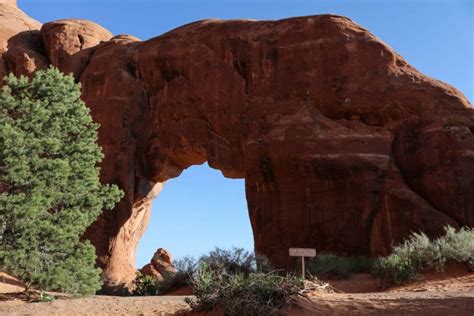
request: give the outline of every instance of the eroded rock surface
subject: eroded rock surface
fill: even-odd
[[[114,37],[95,24],[82,21],[59,21],[46,24],[41,30],[41,36],[30,35],[41,44],[27,48],[35,53],[33,65],[20,58],[9,58],[7,70],[17,73],[31,73],[32,68],[41,68],[43,58],[65,71],[72,72],[83,87],[83,98],[91,109],[94,118],[100,125],[99,140],[106,154],[102,167],[102,181],[118,183],[127,194],[114,211],[106,212],[89,228],[85,236],[95,243],[107,286],[133,281],[135,247],[148,222],[151,203],[166,180],[178,176],[186,167],[206,162],[229,178],[245,178],[247,202],[255,240],[256,251],[267,256],[276,267],[290,268],[295,264],[287,255],[288,247],[314,247],[320,252],[328,251],[350,254],[382,255],[412,231],[423,231],[430,235],[439,235],[444,225],[474,227],[474,110],[465,97],[453,87],[425,76],[412,67],[400,56],[369,32],[347,18],[330,15],[321,15],[275,21],[233,21],[207,20],[189,24],[145,42],[123,35]],[[15,35],[10,31],[3,39]]]
[[[108,41],[113,35],[109,31],[94,23],[86,20],[79,20],[63,20],[57,21],[43,25],[42,30],[43,41],[49,56],[50,63],[54,66],[61,69],[65,73],[71,73],[78,79],[82,72],[90,61],[91,56],[94,52],[96,46],[102,42]]]
[[[45,67],[48,63],[47,59],[43,55],[44,51],[42,47],[39,30],[41,23],[29,17],[16,7],[16,0],[0,0],[0,85],[2,84],[4,76],[10,72],[29,74],[35,70]]]
[[[160,247],[155,253],[152,258],[150,262],[143,267],[140,271],[143,275],[147,275],[160,279],[176,272],[170,252]]]

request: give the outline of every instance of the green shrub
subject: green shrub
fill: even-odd
[[[348,256],[340,256],[332,254],[318,255],[307,263],[307,272],[315,276],[322,277],[336,277],[345,279],[354,273],[367,273],[371,271],[373,260],[365,256],[350,257]],[[296,266],[299,267],[300,263]]]
[[[382,285],[387,286],[398,284],[404,284],[412,282],[418,280],[420,277],[419,272],[421,268],[421,264],[417,257],[413,257],[405,256],[401,256],[397,254],[393,254],[385,258],[379,258],[374,265],[372,273],[376,276],[380,278]]]
[[[393,248],[392,254],[385,258],[378,259],[374,267],[373,273],[382,279],[385,285],[400,284],[411,282],[419,278],[421,269],[428,267],[442,270],[448,261],[450,261],[468,264],[471,269],[474,270],[474,229],[470,228],[462,228],[457,231],[452,227],[446,226],[444,235],[434,240],[430,240],[424,233],[413,233],[401,244]]]
[[[146,275],[144,275],[137,271],[136,276],[134,283],[136,285],[132,294],[134,295],[141,296],[156,295],[160,294],[160,286],[159,284],[160,280],[159,280],[154,277]]]
[[[225,272],[230,274],[235,273],[241,273],[248,274],[256,270],[256,263],[255,256],[250,252],[242,248],[233,247],[232,250],[226,250],[217,247],[207,255],[203,255],[199,260],[200,264],[206,264],[211,270],[216,271],[220,271]]]
[[[196,267],[202,264],[206,264],[210,270],[225,272],[229,274],[238,273],[249,274],[255,272],[262,272],[267,273],[273,271],[274,269],[268,260],[264,255],[256,254],[249,252],[242,248],[233,247],[231,250],[226,250],[217,247],[207,255],[204,255],[199,258],[198,262],[194,264],[194,272]]]
[[[188,299],[185,301],[195,310],[203,310],[208,311],[218,306],[222,307],[226,315],[270,315],[279,314],[282,308],[289,304],[293,295],[297,294],[304,284],[301,279],[291,275],[283,276],[273,273],[250,272],[249,274],[239,273],[230,274],[220,270],[211,270],[204,262],[198,271],[194,276],[192,280],[193,290],[197,300]]]
[[[440,267],[444,266],[447,261],[453,261],[461,263],[467,263],[472,271],[474,271],[474,228],[466,228],[464,227],[457,231],[453,227],[447,226],[445,229],[445,235],[437,239],[433,242],[433,246],[439,253],[433,261],[432,265]]]

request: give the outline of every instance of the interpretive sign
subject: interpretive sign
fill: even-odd
[[[315,257],[316,255],[316,249],[308,248],[289,248],[289,255],[295,257]]]
[[[305,257],[315,257],[316,255],[316,249],[310,248],[289,248],[289,256],[296,257],[301,257],[302,271],[302,275],[303,281],[305,278]]]

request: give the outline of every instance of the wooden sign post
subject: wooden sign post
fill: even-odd
[[[289,256],[296,257],[301,257],[302,267],[302,273],[303,281],[305,278],[305,257],[315,257],[316,255],[316,249],[310,248],[289,248]]]

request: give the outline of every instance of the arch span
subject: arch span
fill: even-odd
[[[445,202],[460,194],[466,199],[472,199],[472,186],[450,186],[455,179],[456,170],[473,173],[473,160],[455,149],[449,153],[456,165],[447,162],[436,143],[442,138],[452,148],[472,147],[472,134],[469,142],[462,139],[462,127],[467,132],[473,125],[473,112],[468,102],[453,88],[423,76],[383,43],[348,19],[334,16],[318,16],[270,22],[227,21],[203,21],[184,26],[147,42],[138,42],[125,38],[117,38],[99,46],[81,76],[84,97],[103,127],[101,141],[109,155],[104,165],[115,164],[120,170],[105,167],[104,179],[116,179],[128,190],[127,198],[115,213],[121,214],[123,221],[99,220],[92,229],[110,234],[109,225],[119,231],[131,226],[125,223],[139,214],[148,193],[155,185],[177,176],[187,167],[206,162],[229,178],[245,178],[248,207],[257,252],[263,253],[279,268],[290,268],[293,264],[287,253],[289,247],[314,247],[321,251],[331,251],[352,254],[383,254],[412,230],[423,230],[429,234],[437,234],[443,225],[472,225],[472,203],[452,205]],[[113,272],[115,253],[119,256],[118,262],[125,265],[124,252],[114,250],[129,237],[104,243],[105,237],[95,243],[103,246],[105,275],[115,284],[133,272]],[[446,119],[457,126],[454,133],[445,127]],[[431,183],[430,179],[438,179],[442,174],[443,182]],[[133,244],[125,246],[133,251]]]
[[[329,14],[273,21],[231,21],[209,20],[189,24],[145,42],[125,35],[112,37],[98,25],[85,21],[64,20],[45,24],[40,33],[29,34],[45,46],[33,54],[35,47],[17,45],[2,55],[7,67],[23,73],[32,71],[14,56],[26,56],[30,67],[44,49],[53,66],[72,71],[83,87],[83,98],[91,109],[94,119],[100,123],[99,140],[105,151],[101,177],[103,181],[118,183],[127,194],[114,211],[105,212],[85,234],[95,244],[107,287],[130,283],[135,273],[133,262],[136,244],[146,226],[151,201],[166,180],[177,176],[187,167],[205,162],[232,178],[245,178],[248,207],[257,251],[267,256],[276,267],[283,268],[293,266],[287,252],[289,247],[313,247],[319,250],[355,254],[384,254],[411,231],[423,230],[430,235],[437,235],[444,224],[474,226],[474,112],[471,105],[461,93],[450,86],[421,74],[384,43],[349,19]]]

